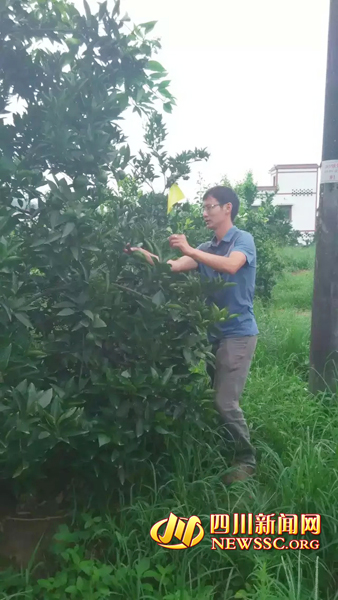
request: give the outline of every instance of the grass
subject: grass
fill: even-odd
[[[222,430],[219,424],[200,430],[182,423],[181,439],[168,439],[167,449],[149,469],[152,477],[137,489],[132,487],[127,494],[121,494],[119,511],[106,510],[99,515],[92,501],[86,509],[92,516],[77,514],[73,528],[61,530],[55,549],[54,564],[58,585],[37,588],[30,573],[12,573],[12,584],[0,582],[0,598],[52,599],[61,598],[113,598],[117,600],[231,600],[237,598],[252,600],[336,600],[338,575],[338,410],[337,395],[329,394],[312,397],[307,388],[311,299],[313,274],[309,272],[293,275],[291,269],[275,287],[272,305],[266,309],[257,300],[255,309],[260,331],[259,343],[243,397],[243,407],[258,456],[258,473],[254,480],[238,483],[228,490],[221,482],[226,469]],[[318,550],[211,550],[209,523],[210,513],[262,513],[267,514],[321,514],[322,531]],[[187,550],[175,551],[160,547],[150,538],[149,531],[154,523],[168,516],[171,511],[182,518],[198,514],[207,533],[201,543]],[[310,261],[310,248],[302,248],[299,257]],[[299,271],[300,259],[297,255],[292,267]],[[89,593],[83,586],[91,586]],[[284,253],[291,257],[291,250]]]
[[[299,271],[301,272],[289,273],[285,273],[273,289],[272,298],[274,309],[291,309],[294,311],[310,311],[312,306],[313,286],[313,281],[314,277],[312,271]]]
[[[289,271],[314,270],[315,258],[315,244],[310,246],[296,247],[285,247],[280,249],[280,256],[282,257],[285,267]]]

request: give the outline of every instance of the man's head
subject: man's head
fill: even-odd
[[[217,186],[210,189],[204,194],[203,199],[204,206],[203,215],[205,221],[208,228],[214,230],[220,227],[226,222],[232,224],[239,211],[239,200],[235,192],[231,188],[223,186]]]

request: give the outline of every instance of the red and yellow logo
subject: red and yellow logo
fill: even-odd
[[[150,531],[151,538],[160,546],[171,549],[185,549],[196,545],[204,538],[204,530],[202,526],[201,521],[198,516],[192,516],[188,518],[180,518],[170,512],[169,518],[163,519],[154,524]],[[165,531],[160,535],[159,533],[160,527],[166,523]],[[180,543],[171,544],[173,538],[180,540]],[[194,535],[197,527],[197,532],[194,538]]]

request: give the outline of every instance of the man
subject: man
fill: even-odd
[[[179,249],[184,255],[176,260],[167,261],[174,272],[188,271],[197,269],[202,276],[210,279],[221,276],[224,280],[235,284],[215,293],[211,300],[220,308],[227,307],[230,313],[238,316],[218,325],[218,334],[209,336],[216,357],[214,379],[215,397],[216,405],[223,419],[229,448],[233,449],[232,470],[226,475],[225,482],[228,486],[235,481],[242,480],[253,475],[256,467],[255,450],[250,442],[249,430],[239,404],[240,397],[244,388],[256,346],[258,331],[253,311],[253,302],[256,272],[256,251],[253,237],[248,233],[237,228],[232,224],[239,211],[239,199],[232,189],[222,186],[216,186],[207,191],[203,198],[204,206],[203,215],[207,228],[214,231],[214,239],[193,249],[189,244],[185,235],[180,234],[169,236],[170,247]],[[159,258],[144,249],[127,247],[125,251],[129,253],[135,250],[143,252],[150,264],[154,264],[153,258]]]

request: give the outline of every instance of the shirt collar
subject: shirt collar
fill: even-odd
[[[231,239],[236,230],[238,230],[239,229],[235,226],[232,226],[225,235],[220,241],[219,243],[223,242],[221,241],[228,242],[231,240]],[[218,245],[218,241],[216,236],[214,236],[211,242],[211,243],[213,246],[217,246]]]

